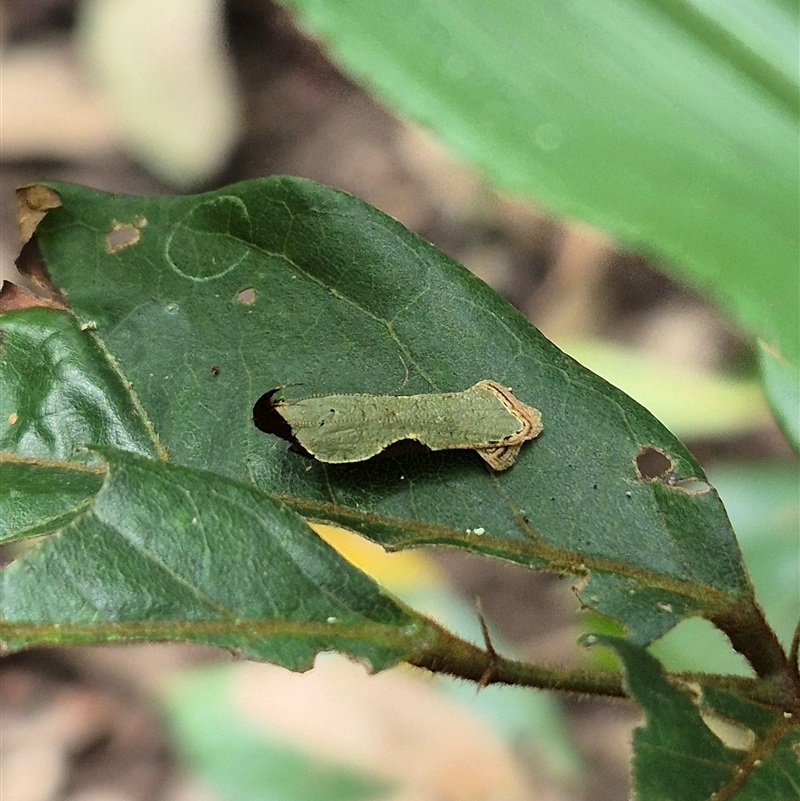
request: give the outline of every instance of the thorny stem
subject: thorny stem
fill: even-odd
[[[506,658],[496,652],[493,646],[484,649],[441,631],[442,640],[407,659],[409,663],[436,673],[443,673],[459,678],[473,681],[481,688],[490,684],[505,684],[609,698],[627,698],[621,673],[614,672],[536,665]],[[668,678],[683,684],[698,683],[735,693],[756,703],[800,715],[800,693],[794,681],[785,682],[786,670],[781,675],[756,678],[695,672],[667,674]]]
[[[455,677],[474,681],[480,686],[491,684],[507,684],[618,698],[625,697],[621,675],[616,673],[547,667],[504,658],[492,649],[491,653],[469,642],[455,638],[443,632],[447,641],[407,658],[409,663],[432,672],[448,674]]]
[[[478,615],[486,652],[491,657],[491,665],[486,669],[479,682],[479,688],[485,687],[491,682],[495,666],[501,659],[492,642],[487,624],[484,616],[479,597],[476,600],[476,607]]]

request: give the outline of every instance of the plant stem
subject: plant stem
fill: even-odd
[[[717,616],[709,616],[710,621],[727,635],[733,647],[747,659],[759,677],[765,679],[773,679],[797,674],[797,670],[791,671],[787,655],[780,643],[777,636],[767,622],[762,611],[752,598]]]
[[[474,681],[482,686],[493,684],[506,684],[617,698],[626,697],[621,674],[617,673],[542,666],[509,659],[443,632],[443,641],[408,659],[409,663],[436,673],[443,673],[456,677]]]
[[[493,647],[484,650],[441,629],[435,642],[429,642],[425,650],[407,658],[406,662],[430,671],[476,682],[479,688],[491,684],[504,684],[611,698],[627,698],[621,673],[593,670],[536,665],[506,658],[498,654]],[[699,684],[713,687],[740,695],[756,703],[800,715],[800,696],[794,682],[786,682],[786,670],[769,678],[757,678],[697,672],[666,674],[668,679],[683,684]]]

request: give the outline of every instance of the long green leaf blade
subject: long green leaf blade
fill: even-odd
[[[613,0],[609,2],[527,3],[514,0],[406,0],[389,5],[362,0],[286,0],[303,22],[323,40],[341,64],[404,114],[434,129],[455,151],[482,168],[506,189],[531,196],[563,214],[577,217],[670,259],[666,266],[707,291],[793,366],[796,382],[800,360],[800,276],[796,268],[800,236],[800,173],[797,158],[800,102],[797,5],[778,0],[755,3],[719,3],[708,0]]]

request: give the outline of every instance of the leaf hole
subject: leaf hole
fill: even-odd
[[[638,452],[635,458],[636,467],[640,478],[645,480],[660,479],[666,479],[672,472],[673,468],[673,464],[670,458],[662,451],[649,445]]]
[[[256,293],[255,289],[251,288],[247,288],[237,293],[236,298],[238,302],[244,305],[251,305],[255,302],[256,298]]]
[[[252,412],[253,423],[258,429],[266,433],[273,434],[285,440],[292,442],[294,438],[291,427],[276,410],[277,401],[273,397],[282,388],[275,388],[261,395],[254,405]]]
[[[280,391],[280,386],[261,395],[254,405],[252,411],[252,421],[256,428],[265,433],[274,435],[290,443],[290,450],[301,455],[311,458],[311,454],[302,447],[293,434],[291,426],[285,421],[276,408],[279,402],[273,396]]]

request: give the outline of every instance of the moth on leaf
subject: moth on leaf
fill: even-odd
[[[523,443],[538,436],[542,430],[540,411],[517,400],[510,389],[492,380],[483,380],[461,392],[401,396],[356,394],[325,395],[289,400],[274,397],[279,388],[269,391],[260,398],[253,409],[253,419],[258,429],[278,436],[292,443],[293,449],[326,463],[349,463],[363,461],[377,455],[393,444],[408,440],[417,442],[434,451],[456,449],[476,451],[495,471],[505,470],[513,464]]]

